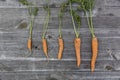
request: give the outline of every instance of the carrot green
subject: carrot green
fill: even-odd
[[[50,6],[49,8],[48,0],[46,0],[47,4],[47,5],[43,7],[46,12],[47,10],[47,17],[45,18],[44,27],[43,25],[43,30],[42,39],[44,39],[47,31],[49,21],[51,13]]]

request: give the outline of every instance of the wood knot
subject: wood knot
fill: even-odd
[[[52,36],[50,35],[48,35],[48,39],[52,39]]]
[[[113,68],[112,66],[106,66],[105,69],[110,71],[114,69]]]
[[[45,79],[48,80],[59,80],[53,77]]]

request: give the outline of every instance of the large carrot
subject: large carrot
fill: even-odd
[[[92,53],[91,66],[91,71],[94,72],[96,59],[97,59],[98,51],[98,40],[96,36],[95,35],[93,23],[92,15],[92,11],[94,7],[95,0],[82,0],[80,1],[82,5],[83,6],[81,6],[84,11],[86,15],[87,20],[90,32],[91,32],[92,38]],[[80,9],[81,9],[81,8],[80,7]]]
[[[74,41],[75,53],[76,55],[77,67],[80,67],[81,61],[80,49],[81,43],[81,39],[79,37],[80,28],[81,24],[81,19],[79,15],[73,10],[72,9],[72,2],[73,4],[72,0],[68,0],[71,2],[69,2],[70,6],[70,12],[72,20],[74,30],[76,37]],[[76,28],[76,25],[78,26],[78,28]],[[75,21],[76,21],[77,25],[76,23],[75,25]]]
[[[80,38],[76,38],[74,41],[74,43],[76,54],[77,63],[77,67],[80,67],[81,61],[80,48],[81,43],[81,39]]]
[[[46,39],[42,39],[43,50],[46,57],[48,58],[48,50],[47,43]]]
[[[96,59],[98,54],[98,40],[95,36],[93,39],[92,37],[92,53],[91,66],[91,71],[93,72],[95,68]]]
[[[59,38],[58,40],[59,46],[58,57],[59,61],[62,57],[62,55],[64,47],[64,42],[62,38]]]

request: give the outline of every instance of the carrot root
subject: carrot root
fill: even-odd
[[[43,51],[46,57],[48,58],[48,50],[47,43],[46,39],[42,39]]]
[[[80,49],[81,45],[81,39],[80,38],[76,38],[74,41],[74,45],[76,54],[77,66],[78,67],[80,67],[81,61]]]
[[[92,37],[92,53],[91,66],[91,71],[94,72],[95,66],[96,61],[98,53],[98,40],[95,36],[93,39]]]
[[[64,42],[62,38],[59,38],[58,40],[59,46],[58,57],[59,61],[62,57],[64,46]]]
[[[32,39],[29,38],[28,41],[27,46],[30,51],[32,50]]]

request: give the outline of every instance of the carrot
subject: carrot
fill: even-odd
[[[81,8],[79,10],[83,9],[82,10],[84,11],[87,21],[90,32],[92,36],[92,52],[91,65],[90,64],[91,68],[91,71],[94,72],[95,66],[96,61],[98,53],[98,40],[96,36],[95,35],[94,27],[93,22],[92,11],[94,8],[95,4],[95,0],[79,0],[81,4],[81,6],[77,8]]]
[[[76,53],[77,65],[77,67],[80,67],[81,61],[80,51],[81,39],[79,38],[75,38],[74,43],[74,45]]]
[[[30,2],[26,0],[19,0],[20,3],[24,5],[28,6],[29,18],[30,18],[29,23],[29,37],[27,43],[27,47],[30,51],[31,53],[32,49],[32,33],[34,24],[35,18],[37,15],[39,10],[38,7],[35,6],[36,7],[31,7],[34,6],[31,2]]]
[[[28,41],[27,46],[30,51],[32,50],[32,39],[29,38]]]
[[[80,67],[81,61],[80,49],[81,43],[81,39],[79,37],[80,33],[79,35],[81,23],[81,18],[72,8],[72,3],[75,3],[71,0],[70,1],[70,12],[72,20],[74,30],[75,34],[76,38],[75,36],[74,44],[76,57],[77,65],[77,67]],[[78,26],[78,28],[75,27]],[[75,23],[76,20],[76,25]]]
[[[59,38],[58,41],[59,42],[59,46],[58,57],[59,61],[62,57],[62,55],[64,47],[64,42],[62,38]]]
[[[95,36],[93,39],[92,37],[92,53],[91,66],[91,71],[94,72],[96,60],[98,53],[98,40]]]
[[[76,55],[77,67],[80,67],[81,61],[80,51],[81,39],[79,38],[79,34],[81,23],[81,19],[79,15],[74,11],[72,9],[72,4],[71,3],[72,3],[74,2],[70,2],[70,10],[71,15],[72,19],[73,26],[76,37],[74,41],[75,53]],[[78,28],[76,29],[75,21],[76,21]]]
[[[47,43],[46,39],[42,39],[43,50],[46,57],[48,58],[48,50]]]
[[[48,58],[48,49],[47,42],[45,38],[47,31],[50,17],[51,13],[50,7],[48,3],[49,3],[49,0],[46,0],[47,4],[46,2],[47,5],[43,6],[44,10],[47,12],[47,16],[45,18],[43,29],[42,35],[42,39],[43,51],[46,57]]]
[[[59,37],[58,42],[59,46],[58,55],[57,56],[59,60],[62,59],[62,56],[64,48],[64,42],[62,36],[62,21],[64,13],[65,10],[68,4],[68,2],[64,2],[66,3],[63,3],[60,5],[60,9],[58,17],[59,19]]]

